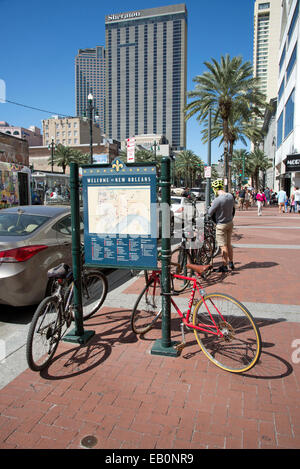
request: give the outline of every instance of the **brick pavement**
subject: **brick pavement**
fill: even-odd
[[[277,248],[255,249],[255,243],[270,245],[294,244],[299,246],[300,215],[292,214],[279,215],[273,207],[264,210],[263,217],[256,217],[256,211],[237,212],[234,244],[248,247],[236,247],[234,251],[237,270],[228,275],[213,274],[206,284],[207,291],[222,291],[232,294],[251,306],[260,328],[263,342],[263,350],[259,364],[243,376],[226,373],[209,362],[200,351],[192,333],[187,334],[187,346],[177,358],[157,356],[150,353],[155,339],[161,337],[160,323],[144,337],[137,338],[131,331],[129,322],[131,305],[143,280],[134,278],[112,290],[103,308],[85,324],[85,328],[95,330],[95,335],[84,347],[61,342],[50,367],[41,374],[26,370],[0,391],[0,448],[71,449],[84,448],[82,441],[85,436],[94,436],[97,449],[174,449],[231,448],[237,449],[278,448],[300,448],[300,418],[299,399],[300,377],[300,312],[299,286],[299,251],[295,249]],[[172,315],[172,339],[180,340],[179,320]],[[266,226],[281,227],[271,230],[266,236]],[[272,316],[277,307],[279,314]]]

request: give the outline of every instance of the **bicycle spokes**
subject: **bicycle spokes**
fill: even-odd
[[[261,341],[259,332],[251,315],[243,305],[227,294],[208,294],[204,299],[199,302],[194,311],[193,318],[193,324],[197,329],[194,330],[199,345],[210,360],[223,369],[234,372],[239,373],[246,371],[253,367],[259,358],[261,350]]]

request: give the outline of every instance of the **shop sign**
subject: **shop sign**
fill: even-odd
[[[295,172],[299,171],[300,173],[300,154],[296,154],[292,155],[288,155],[286,159],[285,166],[286,164],[286,172]]]

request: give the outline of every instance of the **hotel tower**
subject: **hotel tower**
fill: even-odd
[[[169,6],[109,15],[105,17],[105,26],[106,42],[105,46],[106,58],[106,136],[120,141],[136,135],[155,134],[164,135],[173,149],[183,149],[186,145],[186,128],[184,118],[183,109],[186,103],[186,66],[187,11],[184,3]]]

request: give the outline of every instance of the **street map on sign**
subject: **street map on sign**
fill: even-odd
[[[88,201],[89,199],[88,213],[89,233],[105,234],[136,235],[151,235],[150,217],[151,201],[150,188],[143,186],[118,186],[108,187],[90,186],[88,189]]]

